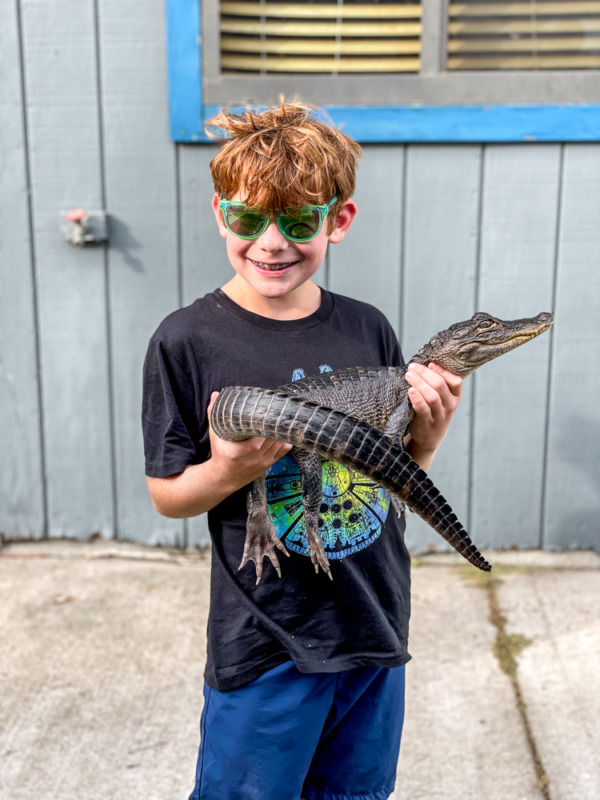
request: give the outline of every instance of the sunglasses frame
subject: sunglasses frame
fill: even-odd
[[[286,216],[285,211],[282,211],[275,216],[272,212],[265,212],[264,224],[260,231],[252,235],[244,235],[237,233],[231,229],[227,217],[227,212],[232,205],[243,206],[247,208],[247,204],[240,201],[221,199],[219,205],[225,226],[230,233],[238,238],[246,240],[251,240],[259,238],[266,230],[271,219],[275,218],[278,228],[284,237],[290,241],[300,243],[311,241],[320,233],[323,223],[331,208],[338,198],[336,194],[327,204],[321,205],[309,205],[299,206],[298,208],[303,209],[318,210],[320,218],[317,230],[311,236],[304,238],[293,237],[285,233],[282,226],[281,217]]]

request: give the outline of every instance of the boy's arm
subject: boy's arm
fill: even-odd
[[[409,396],[415,412],[415,417],[409,428],[409,434],[405,438],[404,443],[412,458],[425,470],[429,468],[442,441],[460,401],[462,393],[462,378],[433,363],[427,366],[411,363],[405,375],[406,380],[410,385]]]
[[[182,472],[165,478],[147,477],[148,485],[153,503],[157,511],[166,517],[179,518],[195,516],[211,509],[231,494],[261,475],[274,463],[291,449],[292,445],[258,437],[238,442],[225,441],[216,436],[210,428],[211,457],[203,463],[189,466]],[[218,393],[213,392],[208,410],[209,422],[211,412]]]

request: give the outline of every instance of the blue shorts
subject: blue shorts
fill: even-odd
[[[204,686],[205,703],[201,719],[201,740],[196,775],[196,784],[189,800],[358,800],[387,800],[394,787],[404,713],[404,668],[358,668],[338,673],[302,674],[291,661],[286,662],[239,689],[223,692]]]

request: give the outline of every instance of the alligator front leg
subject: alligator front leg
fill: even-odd
[[[241,570],[250,560],[254,562],[257,576],[256,585],[260,582],[262,576],[264,555],[269,558],[279,577],[281,578],[281,571],[275,547],[289,557],[289,553],[277,535],[268,511],[266,495],[265,477],[264,475],[253,482],[247,496],[247,508],[248,514],[246,528],[246,535],[242,560],[237,570]]]
[[[391,496],[391,502],[394,509],[396,513],[399,518],[406,514],[406,506],[404,502],[396,495],[392,493]]]
[[[324,550],[319,531],[319,513],[322,500],[322,469],[321,460],[317,454],[294,447],[291,452],[298,463],[300,469],[302,493],[307,546],[311,556],[311,560],[317,573],[320,566],[327,575],[333,580],[328,559]]]

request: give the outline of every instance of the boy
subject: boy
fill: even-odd
[[[165,319],[151,340],[145,364],[143,417],[148,484],[156,509],[168,517],[188,517],[207,511],[212,542],[211,602],[200,748],[195,787],[190,800],[381,800],[392,793],[401,737],[410,596],[410,559],[404,543],[404,518],[396,515],[385,492],[341,465],[325,462],[321,535],[331,566],[333,581],[314,570],[305,542],[297,473],[289,445],[259,438],[229,443],[215,437],[209,423],[212,404],[222,386],[237,384],[275,388],[298,377],[354,365],[402,365],[399,344],[387,320],[372,306],[322,290],[312,279],[322,263],[327,247],[344,239],[357,212],[353,196],[359,146],[300,103],[283,103],[278,107],[236,115],[223,111],[210,122],[230,136],[210,166],[215,187],[212,207],[235,274],[228,284]],[[461,379],[434,365],[415,365],[406,374],[416,415],[405,444],[422,467],[428,468],[461,397]],[[277,576],[275,550],[255,564],[244,560],[247,485],[266,471],[270,514],[286,555]]]

